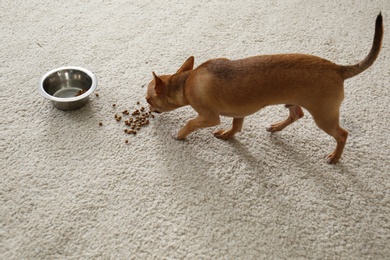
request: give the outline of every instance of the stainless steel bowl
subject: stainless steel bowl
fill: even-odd
[[[55,107],[61,110],[74,110],[83,107],[88,102],[90,94],[93,93],[97,86],[97,80],[95,75],[90,71],[84,68],[71,66],[54,69],[48,72],[40,79],[39,88],[39,93],[44,97],[52,101]]]

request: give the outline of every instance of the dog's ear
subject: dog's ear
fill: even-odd
[[[165,83],[153,72],[152,71],[155,83],[155,89],[157,96],[161,96],[165,91]]]
[[[177,72],[178,73],[188,71],[193,69],[194,63],[194,57],[192,56],[190,56],[183,64]]]

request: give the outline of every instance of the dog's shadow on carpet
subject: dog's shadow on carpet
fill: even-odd
[[[175,197],[179,194],[185,205],[194,196],[203,200],[198,209],[208,212],[213,203],[222,204],[233,202],[243,196],[247,196],[248,191],[253,192],[259,196],[272,197],[270,207],[275,204],[285,203],[286,196],[285,192],[298,183],[315,191],[333,207],[342,209],[348,207],[350,201],[339,199],[348,190],[353,190],[360,196],[365,198],[366,194],[360,191],[372,191],[372,189],[363,182],[349,170],[348,165],[341,162],[335,165],[328,165],[324,158],[320,159],[316,156],[311,156],[314,150],[320,149],[325,155],[327,147],[318,144],[312,151],[298,145],[304,142],[310,142],[305,146],[309,146],[317,140],[303,139],[297,138],[292,140],[289,135],[284,136],[280,134],[276,135],[261,134],[257,132],[245,133],[227,141],[215,139],[210,133],[211,129],[200,130],[194,133],[184,141],[173,140],[171,133],[177,131],[183,123],[173,115],[160,116],[150,133],[151,141],[159,150],[157,154],[159,163],[159,178],[174,191]],[[290,207],[282,213],[297,211],[294,207]],[[260,139],[269,136],[270,140]],[[269,203],[266,199],[263,203]],[[232,206],[231,211],[236,209]],[[336,201],[335,205],[331,204]]]
[[[309,161],[307,154],[303,154],[298,152],[298,151],[293,149],[289,143],[289,142],[284,139],[280,137],[271,136],[271,143],[274,145],[267,150],[268,151],[263,151],[264,156],[262,157],[254,156],[253,154],[245,144],[238,139],[234,138],[228,141],[235,149],[241,155],[250,162],[254,162],[263,164],[273,160],[274,156],[272,156],[272,152],[275,155],[277,154],[284,157],[288,157],[289,160],[294,161]]]

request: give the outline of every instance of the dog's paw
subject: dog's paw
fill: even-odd
[[[178,133],[174,131],[171,132],[171,137],[176,140],[184,140],[185,138],[186,137],[181,137],[180,134],[180,132]]]
[[[271,125],[270,125],[266,127],[266,131],[270,132],[271,133],[276,133],[274,132],[280,131],[280,130],[277,124],[273,124]]]
[[[326,160],[328,164],[334,164],[338,163],[339,159],[338,157],[337,159],[334,153],[332,153],[326,156]]]
[[[176,140],[180,140],[178,138],[178,133],[176,131],[172,131],[171,133],[171,137]]]
[[[213,133],[214,136],[219,139],[227,140],[233,138],[234,136],[230,130],[226,130],[220,129],[222,130],[218,130]]]

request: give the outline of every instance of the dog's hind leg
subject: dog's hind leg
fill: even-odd
[[[327,156],[327,162],[330,164],[334,164],[338,162],[341,156],[348,137],[348,132],[344,129],[340,127],[339,122],[339,106],[329,106],[329,102],[327,105],[322,106],[318,104],[315,109],[308,109],[312,115],[318,127],[331,136],[336,140],[337,144],[335,150]]]
[[[300,106],[292,105],[286,105],[286,106],[289,110],[289,114],[288,118],[284,120],[277,123],[271,125],[266,128],[267,131],[272,133],[283,130],[286,127],[304,116],[304,114],[302,109]]]

